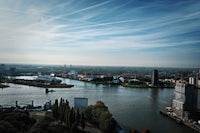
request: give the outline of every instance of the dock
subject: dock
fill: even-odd
[[[160,113],[164,115],[164,116],[168,116],[170,118],[174,120],[179,124],[182,124],[182,120],[180,118],[176,117],[177,116],[172,113],[174,112],[170,112],[166,110],[160,110]]]
[[[195,130],[200,133],[200,124],[199,124],[195,121],[190,120],[186,120],[179,118],[175,115],[173,113],[175,112],[171,111],[173,112],[170,111],[170,112],[166,110],[162,109],[164,110],[160,110],[160,112],[161,114],[170,118],[174,120],[179,124],[182,124]]]

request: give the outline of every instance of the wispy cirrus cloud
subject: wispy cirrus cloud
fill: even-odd
[[[44,58],[38,58],[38,62],[51,63],[66,63],[70,61],[72,63],[79,64],[80,59],[84,59],[86,64],[90,64],[91,60],[93,63],[101,64],[116,65],[116,61],[111,60],[117,57],[122,60],[118,65],[124,65],[123,63],[130,63],[125,65],[146,65],[147,58],[146,53],[148,53],[148,58],[158,58],[156,60],[162,62],[158,65],[171,65],[170,60],[172,54],[181,54],[181,51],[186,51],[187,59],[194,59],[194,57],[200,57],[200,53],[195,50],[200,48],[198,45],[200,42],[199,35],[200,37],[200,8],[199,10],[200,2],[198,1],[179,1],[175,2],[170,0],[166,1],[161,1],[147,2],[135,0],[136,1],[108,1],[104,0],[98,1],[80,1],[70,0],[65,2],[53,1],[49,1],[48,4],[44,1],[29,1],[19,0],[16,4],[9,1],[0,1],[0,32],[1,62],[6,62],[7,59],[12,60],[9,54],[16,55],[12,62],[22,62],[19,58],[23,58],[23,55],[30,58],[33,63],[37,63],[37,57],[41,56]],[[49,55],[59,57],[61,61],[48,60],[45,61]],[[154,60],[149,61],[148,61],[149,65],[155,65]],[[161,57],[165,58],[166,62],[157,56],[155,56],[156,52]],[[136,56],[141,58],[137,58],[132,61],[129,57],[136,57]],[[194,49],[193,55],[189,52]],[[181,60],[177,58],[177,64]],[[95,56],[99,60],[94,60]],[[105,56],[108,61],[104,60]],[[71,61],[72,57],[75,61]],[[166,51],[162,52],[164,48]],[[176,58],[172,60],[175,62]]]

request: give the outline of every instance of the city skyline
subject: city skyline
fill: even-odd
[[[117,1],[111,0],[107,1],[103,0],[98,1],[88,0],[78,1],[74,0],[60,1],[46,1],[32,0],[28,1],[24,0],[15,1],[9,0],[8,1],[0,0],[0,63],[7,63],[40,64],[69,64],[82,65],[137,66],[179,67],[199,67],[200,49],[200,7],[200,1],[196,0],[184,1],[175,1],[171,0],[159,1],[154,0],[150,1],[129,0]]]

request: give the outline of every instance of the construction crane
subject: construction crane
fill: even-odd
[[[198,91],[199,85],[198,87],[199,83],[198,85],[199,75],[199,69],[197,69],[196,74],[196,102],[197,100],[196,107],[197,111],[198,109]]]
[[[198,89],[199,85],[198,87],[199,83],[198,85],[199,75],[199,69],[197,69],[196,74],[196,86],[198,91]]]

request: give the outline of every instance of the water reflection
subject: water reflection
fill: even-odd
[[[156,105],[158,100],[159,88],[151,88],[151,96],[153,104]]]

